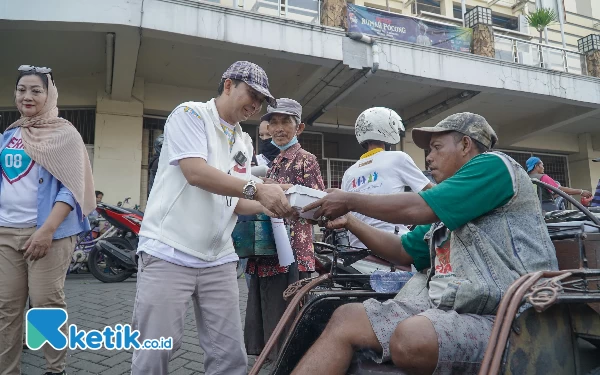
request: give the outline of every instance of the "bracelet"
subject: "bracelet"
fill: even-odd
[[[583,189],[581,189],[580,194],[581,196],[583,193]]]

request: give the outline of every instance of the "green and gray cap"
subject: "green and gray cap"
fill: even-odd
[[[434,127],[428,127],[416,128],[412,130],[412,137],[415,144],[422,149],[429,149],[432,134],[453,131],[461,133],[481,143],[489,149],[492,149],[497,142],[498,138],[494,130],[488,123],[485,118],[479,115],[467,112],[452,115],[441,121]]]

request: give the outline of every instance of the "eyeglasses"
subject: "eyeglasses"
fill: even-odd
[[[36,73],[45,74],[49,74],[53,83],[54,83],[53,77],[52,70],[51,68],[43,67],[37,67],[30,65],[21,65],[18,69],[18,71],[23,72],[28,72],[32,71]]]

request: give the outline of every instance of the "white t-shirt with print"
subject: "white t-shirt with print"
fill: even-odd
[[[0,154],[0,165],[2,169],[2,177],[0,191],[0,227],[23,228],[35,227],[37,223],[37,196],[39,181],[39,167],[24,150],[21,135],[21,130],[19,127],[14,133],[12,138]]]
[[[423,174],[408,154],[400,151],[382,151],[358,161],[346,171],[343,177],[341,187],[342,191],[355,192],[365,194],[379,195],[392,194],[404,192],[407,185],[414,192],[419,192],[430,182]],[[389,232],[394,233],[396,225],[399,229],[399,236],[409,231],[404,225],[397,225],[377,220],[359,213],[352,213],[361,221],[373,227]],[[354,247],[366,248],[353,234],[349,233],[350,245]]]
[[[170,115],[164,134],[167,147],[162,152],[161,157],[168,157],[170,165],[178,165],[180,160],[186,158],[201,158],[207,160],[208,156],[207,140],[204,121],[190,107],[180,107]],[[157,240],[144,237],[140,237],[137,252],[145,252],[160,259],[185,267],[198,268],[208,268],[232,262],[236,262],[240,259],[235,252],[214,262],[206,262],[196,257],[180,251]],[[235,141],[234,126],[220,118],[222,130],[228,138],[230,150]],[[198,225],[205,225],[201,223],[202,214],[198,213]]]

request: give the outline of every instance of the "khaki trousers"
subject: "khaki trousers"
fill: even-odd
[[[134,308],[132,328],[140,332],[139,341],[172,337],[173,345],[172,350],[134,350],[131,375],[167,375],[169,361],[182,344],[186,312],[191,301],[193,303],[200,346],[204,352],[204,363],[206,375],[247,375],[247,358],[243,340],[241,317],[239,309],[239,292],[236,274],[236,263],[233,262],[214,267],[197,269],[176,265],[142,252],[139,259],[137,278],[137,291]]]
[[[66,309],[64,289],[65,278],[75,244],[75,236],[53,241],[51,247],[45,257],[36,261],[25,260],[23,249],[25,243],[37,228],[29,228],[21,229],[0,227],[0,375],[21,375],[21,356],[23,348],[24,312],[28,295],[33,308],[49,307]],[[47,364],[47,371],[58,373],[64,370],[66,365],[67,349],[57,351],[47,344],[42,347]],[[67,323],[62,328],[63,333],[67,336]]]

